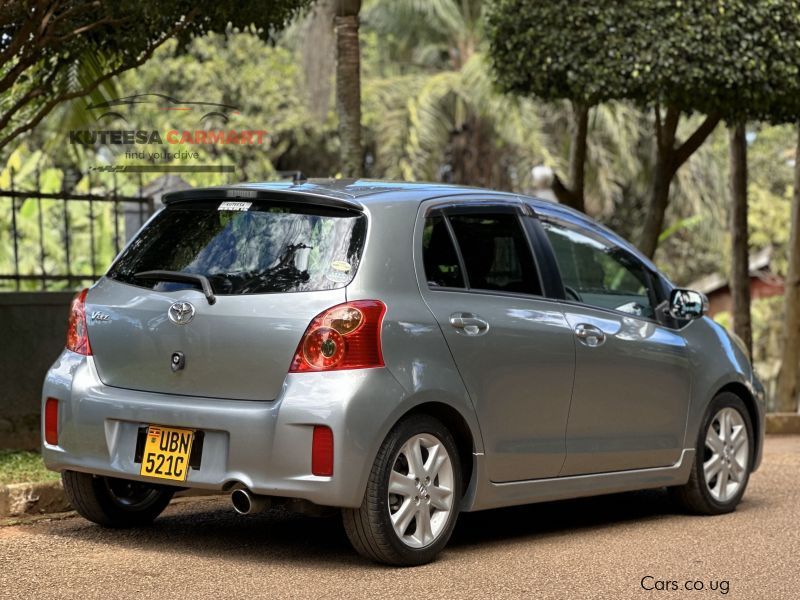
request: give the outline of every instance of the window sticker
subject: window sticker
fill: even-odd
[[[350,277],[348,273],[331,269],[324,275],[328,280],[337,283],[347,283]]]
[[[347,273],[351,270],[351,266],[348,262],[340,260],[336,260],[331,263],[331,268],[335,271],[343,273]]]
[[[234,211],[245,212],[249,210],[252,205],[252,202],[229,201],[225,201],[220,204],[217,211]]]

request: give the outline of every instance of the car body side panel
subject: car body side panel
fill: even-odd
[[[688,409],[691,393],[691,380],[685,339],[676,332],[651,321],[595,308],[563,303],[567,318],[573,330],[581,324],[594,326],[606,334],[605,342],[596,348],[577,342],[576,371],[567,434],[567,456],[561,475],[576,475],[672,465],[678,460],[683,449]]]
[[[565,460],[565,435],[573,383],[575,348],[572,332],[557,305],[542,299],[473,293],[430,291],[425,292],[426,301],[437,319],[477,411],[485,438],[488,475],[492,481],[517,481],[558,475]],[[450,314],[462,312],[473,314],[489,322],[489,332],[480,336],[464,336],[449,325]]]

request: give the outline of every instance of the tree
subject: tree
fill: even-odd
[[[696,0],[686,3],[692,18],[685,20],[690,38],[704,40],[688,49],[694,65],[703,65],[698,79],[707,83],[707,89],[697,88],[690,104],[702,111],[721,115],[729,125],[731,142],[732,240],[733,260],[731,282],[734,301],[734,329],[751,346],[751,337],[748,260],[747,153],[744,127],[747,120],[762,120],[774,123],[796,123],[800,129],[800,24],[797,17],[800,6],[799,0],[721,0],[715,3]],[[777,383],[777,405],[780,410],[797,412],[800,389],[800,219],[800,137],[795,158],[795,177],[784,306],[785,314],[781,366]],[[689,69],[681,74],[689,80],[695,75]]]
[[[335,124],[309,117],[311,99],[303,84],[302,66],[296,55],[282,44],[269,44],[247,29],[227,36],[213,33],[191,40],[182,52],[176,53],[176,40],[170,41],[156,52],[153,60],[122,75],[117,83],[122,96],[141,90],[157,91],[172,97],[230,104],[237,108],[237,113],[202,119],[201,128],[260,129],[269,132],[264,144],[210,146],[199,150],[202,156],[218,164],[227,164],[236,166],[236,177],[245,180],[265,180],[277,176],[276,170],[294,171],[325,176],[334,175],[338,169],[338,152],[336,147]],[[172,128],[192,128],[197,126],[197,119],[184,114],[160,110],[158,106],[139,104],[134,110],[119,109],[127,123],[103,119],[104,126],[167,131]],[[230,175],[213,173],[186,174],[182,177],[194,186],[213,185],[230,182]],[[116,155],[115,164],[148,163],[123,157],[128,147],[100,147],[99,143],[92,149],[106,156]],[[198,149],[187,146],[175,146],[174,151]],[[55,125],[53,119],[48,119],[42,129]],[[332,78],[332,70],[326,74]],[[123,173],[117,179],[123,181]]]
[[[173,37],[183,44],[193,37],[210,32],[225,32],[230,26],[243,28],[253,25],[262,37],[269,40],[308,0],[279,0],[266,3],[253,1],[232,3],[204,0],[175,0],[166,3],[156,0],[104,3],[97,0],[9,0],[0,9],[0,96],[4,97],[0,112],[0,151],[16,138],[32,129],[61,102],[85,96],[116,76],[147,61],[156,49]]]
[[[529,101],[521,102],[497,93],[491,83],[480,49],[482,24],[480,2],[448,0],[376,0],[365,4],[364,25],[373,34],[366,41],[376,44],[380,62],[389,66],[381,69],[382,80],[368,83],[371,91],[365,102],[368,113],[366,124],[376,137],[374,171],[391,177],[434,180],[506,189],[519,185],[529,173],[532,155],[542,152],[536,107]]]
[[[341,147],[340,153],[342,174],[348,177],[361,177],[363,173],[363,163],[361,133],[361,95],[360,72],[359,15],[361,7],[361,0],[335,0],[334,9],[334,23],[336,42],[336,108],[339,119],[338,129]]]
[[[720,119],[719,115],[710,114],[680,143],[677,134],[682,115],[693,111],[692,97],[705,88],[703,62],[694,62],[696,55],[712,56],[712,52],[703,45],[703,36],[695,37],[697,23],[692,22],[693,12],[681,3],[665,0],[615,0],[601,4],[566,0],[539,2],[528,0],[501,0],[494,4],[488,16],[491,51],[496,76],[502,88],[519,94],[533,94],[549,100],[566,98],[577,108],[573,141],[571,194],[562,195],[568,204],[579,207],[581,199],[575,197],[575,181],[581,183],[585,151],[583,144],[582,107],[613,99],[628,99],[653,108],[656,144],[650,199],[639,239],[639,247],[647,256],[654,256],[669,200],[670,185],[679,169],[713,131]]]
[[[798,412],[798,396],[800,392],[800,335],[800,127],[799,125],[797,146],[795,158],[795,174],[791,216],[791,231],[788,251],[789,261],[787,276],[785,280],[784,324],[784,335],[781,354],[781,365],[777,382],[777,407],[779,411]]]
[[[585,174],[587,155],[587,139],[590,109],[599,103],[624,96],[629,79],[624,70],[617,67],[630,61],[624,39],[628,32],[623,5],[603,6],[597,3],[564,1],[534,2],[523,0],[500,0],[487,12],[487,28],[494,76],[502,91],[524,95],[533,95],[546,101],[568,100],[572,115],[568,183],[556,175],[554,189],[559,201],[581,211],[585,211]]]
[[[370,176],[436,180],[529,192],[531,167],[544,161],[561,172],[568,173],[571,111],[566,102],[543,103],[532,97],[503,94],[493,85],[491,69],[486,53],[485,25],[479,1],[433,0],[374,0],[365,2],[362,17],[364,120],[367,157],[371,157]],[[630,102],[610,102],[592,107],[586,142],[585,196],[587,210],[606,220],[620,215],[611,225],[628,235],[630,223],[639,223],[640,208],[646,198],[652,165],[649,119]],[[688,168],[678,173],[672,203],[683,215],[720,201],[716,157],[705,153]]]
[[[708,114],[719,114],[728,124],[730,135],[731,215],[731,283],[734,331],[742,338],[752,355],[752,330],[750,308],[748,222],[747,150],[745,127],[748,120],[763,120],[776,123],[797,121],[800,111],[798,72],[800,61],[800,24],[797,19],[800,3],[796,0],[721,0],[715,3],[694,0],[686,5],[693,18],[686,21],[691,38],[702,36],[703,42],[689,49],[691,57],[704,71],[700,79],[706,83],[705,89],[699,88],[691,100],[691,105]],[[800,292],[793,288],[792,276],[798,277],[800,257],[791,255],[786,298],[787,334],[784,345],[785,356],[778,388],[782,404],[796,408],[798,388],[797,374],[800,345]],[[691,79],[692,73],[683,73],[684,77]]]

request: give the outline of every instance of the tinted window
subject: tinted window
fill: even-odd
[[[139,271],[164,270],[206,275],[216,294],[245,294],[325,290],[343,286],[350,282],[357,268],[366,233],[366,217],[355,213],[321,208],[255,203],[246,211],[219,210],[220,202],[179,204],[165,209],[145,228],[111,268],[109,277],[128,283],[165,291],[188,286],[184,284],[143,280],[134,276]]]
[[[454,215],[449,217],[452,226],[464,260],[469,288],[533,294],[542,294],[537,273],[527,240],[518,217],[513,214],[487,214],[485,215]]]
[[[652,280],[645,267],[627,251],[574,230],[544,222],[543,226],[554,251],[568,299],[599,307],[612,309],[638,316],[654,318],[655,314],[652,302]]]
[[[450,234],[443,217],[437,216],[426,218],[423,234],[423,259],[426,276],[429,285],[434,286],[464,288],[464,282],[456,251]]]

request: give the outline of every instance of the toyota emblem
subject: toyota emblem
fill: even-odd
[[[195,307],[189,302],[180,301],[182,302],[176,302],[171,305],[168,311],[168,317],[172,322],[180,325],[184,325],[190,322],[193,318],[195,314]]]

